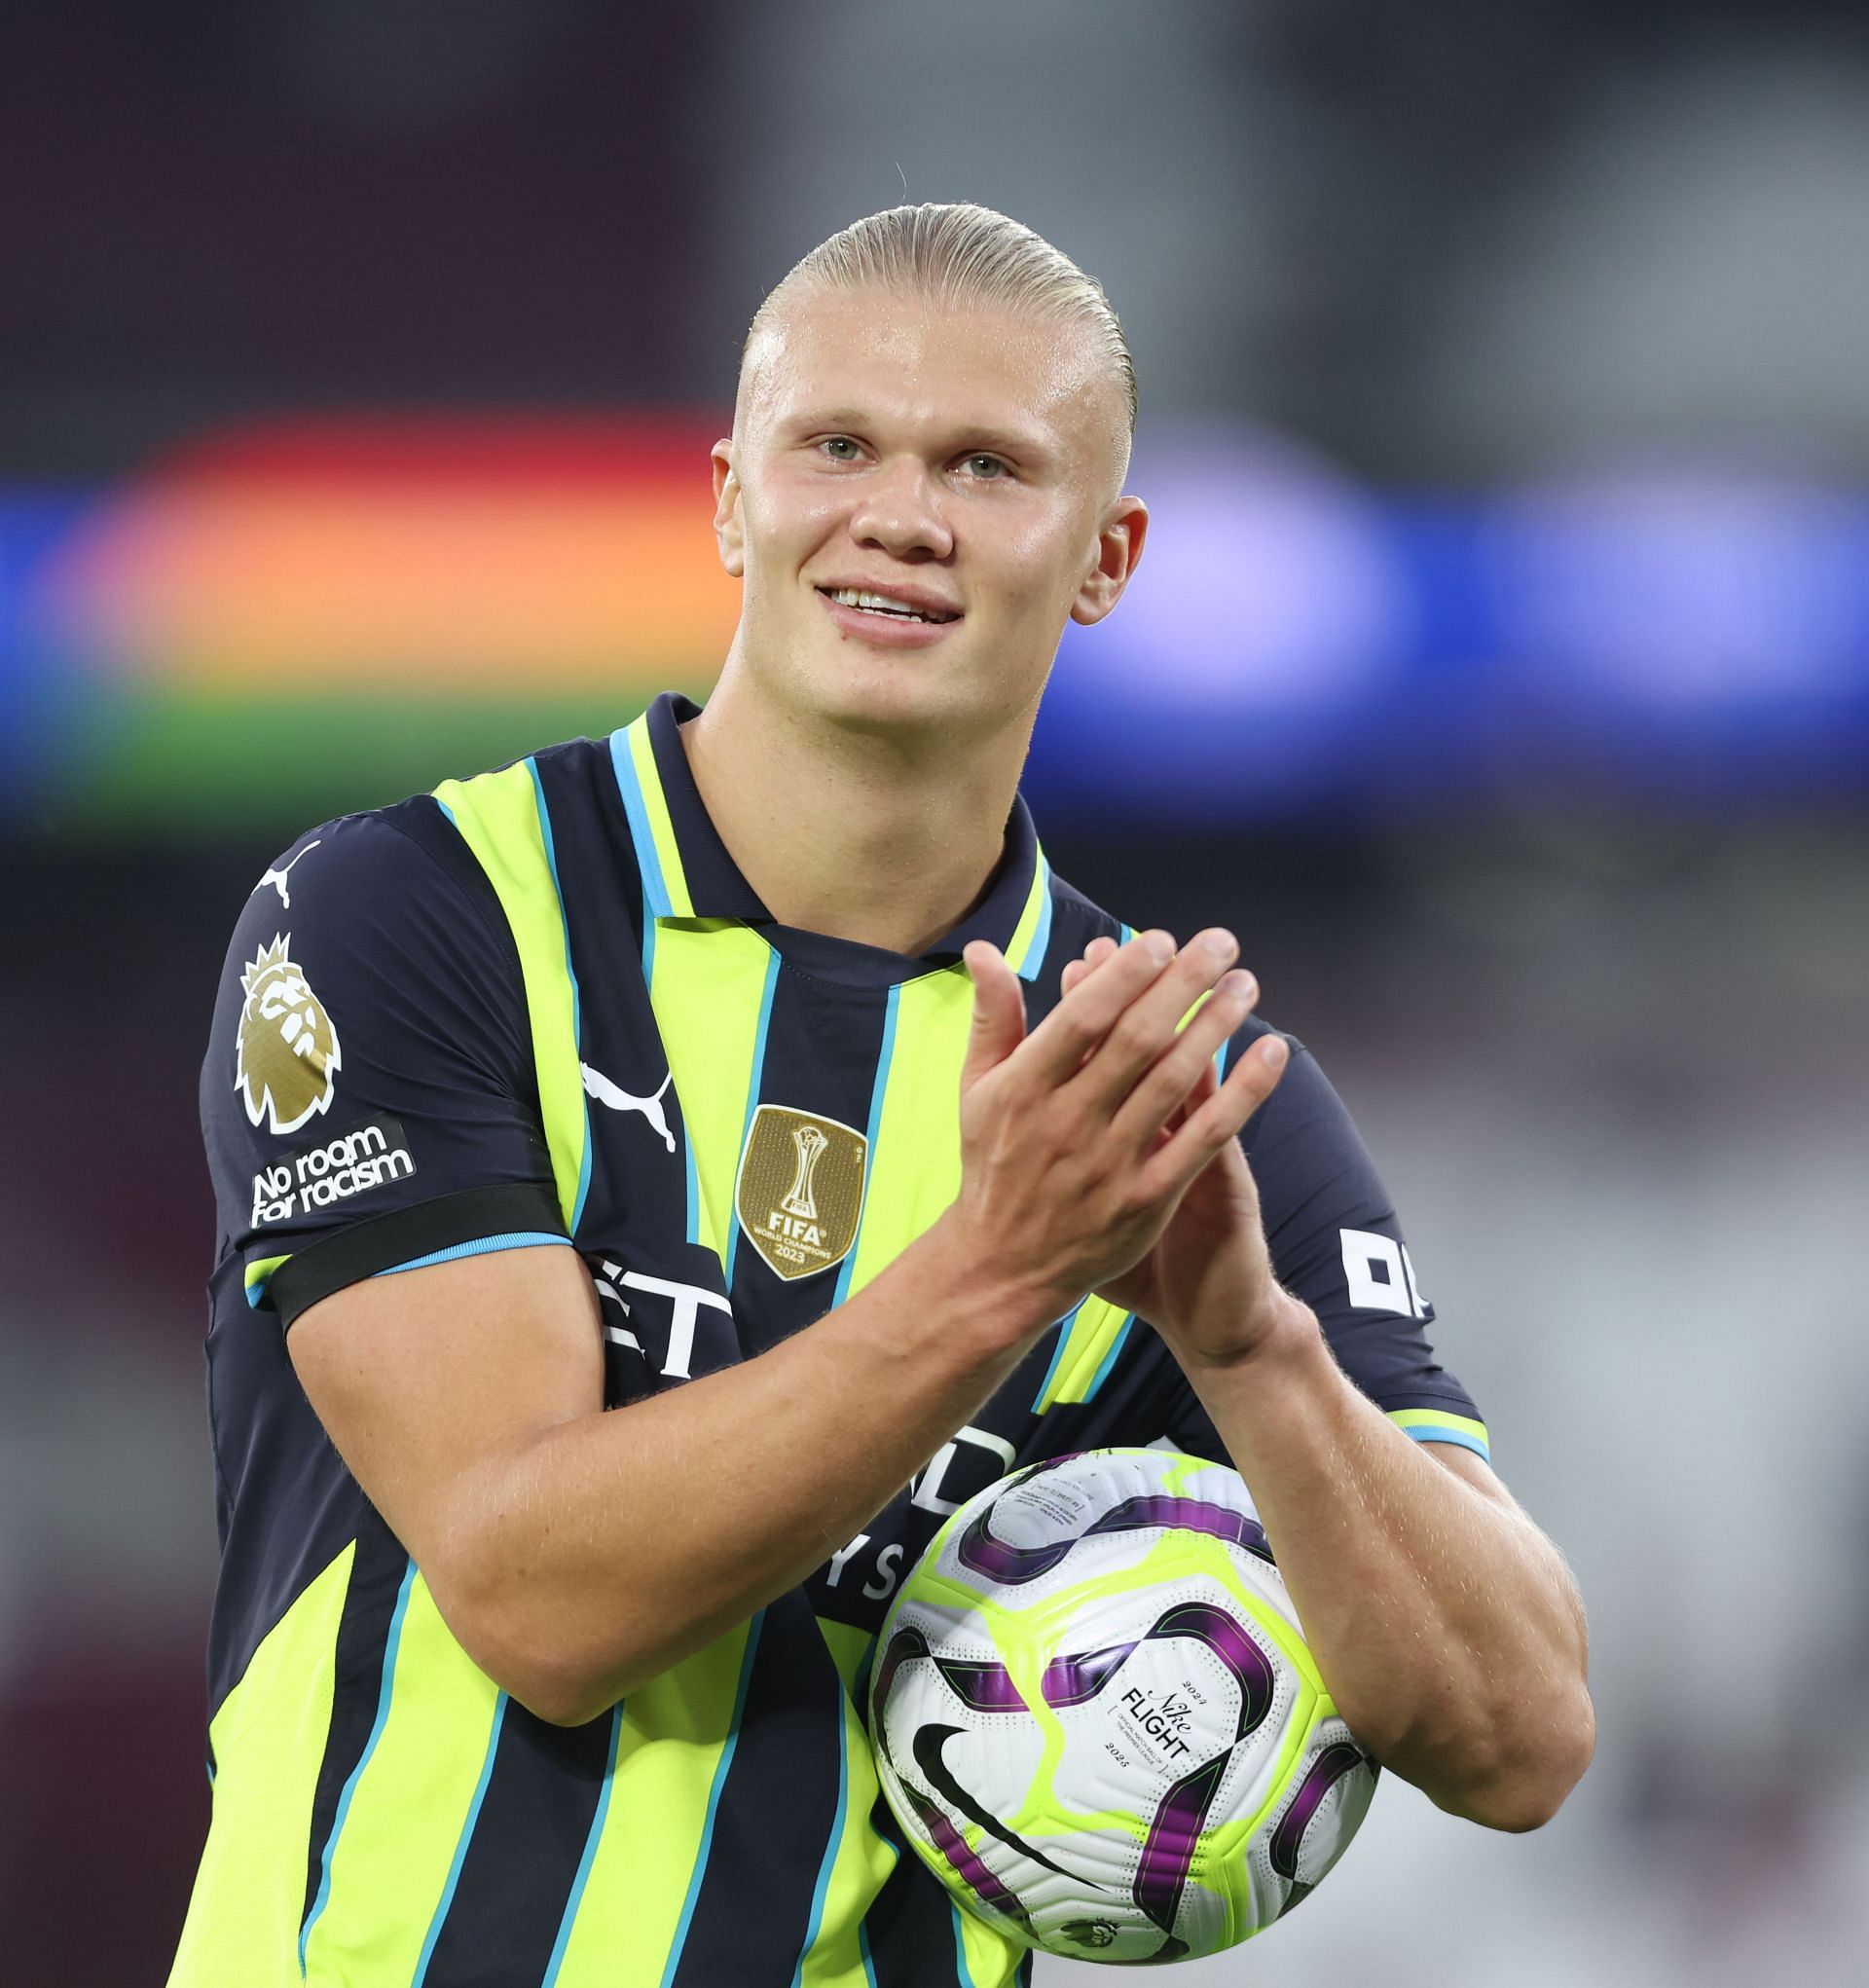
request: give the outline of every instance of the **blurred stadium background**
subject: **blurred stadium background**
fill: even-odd
[[[572,0],[246,0],[245,6],[26,0],[0,37],[0,1010],[8,1054],[0,1223],[0,1971],[22,1988],[114,1988],[163,1977],[205,1823],[202,1656],[215,1556],[200,1347],[212,1223],[193,1096],[216,968],[245,892],[300,827],[630,716],[665,684],[704,693],[736,609],[711,556],[705,466],[751,306],[793,257],[846,219],[902,199],[979,198],[1032,222],[1102,276],[1132,333],[1146,410],[1133,483],[1157,511],[1149,560],[1112,623],[1066,640],[1028,785],[1057,865],[1131,918],[1234,922],[1276,1019],[1311,1043],[1357,1113],[1393,1185],[1454,1364],[1487,1412],[1503,1475],[1574,1558],[1593,1610],[1598,1762],[1556,1824],[1523,1841],[1467,1829],[1392,1782],[1325,1897],[1264,1942],[1185,1976],[1282,1988],[1857,1982],[1868,1860],[1869,1056],[1869,28],[1847,4],[1427,0],[1394,11],[1332,0],[700,0],[653,11]]]

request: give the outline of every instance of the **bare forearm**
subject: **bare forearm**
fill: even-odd
[[[1344,1719],[1380,1759],[1450,1811],[1498,1827],[1529,1827],[1549,1819],[1588,1763],[1594,1729],[1585,1685],[1586,1637],[1578,1594],[1556,1549],[1509,1499],[1462,1480],[1395,1427],[1341,1376],[1308,1311],[1288,1299],[1289,1312],[1266,1349],[1235,1367],[1191,1368],[1191,1379],[1250,1487],[1321,1670]]]
[[[1031,1304],[971,1281],[938,1226],[852,1301],[757,1358],[612,1413],[583,1416],[543,1432],[517,1454],[487,1457],[457,1499],[456,1561],[474,1580],[459,1599],[465,1638],[482,1662],[527,1683],[521,1695],[543,1714],[566,1721],[592,1714],[799,1583],[876,1514],[997,1387],[1044,1322]]]

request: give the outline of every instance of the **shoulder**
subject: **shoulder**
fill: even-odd
[[[336,1073],[374,1040],[381,1057],[424,1061],[431,1041],[479,1049],[505,1076],[514,1069],[524,1039],[524,996],[517,951],[497,896],[481,865],[433,797],[421,796],[326,821],[297,837],[266,865],[236,918],[219,983],[208,1049],[209,1069],[236,1068],[248,1116],[257,1124],[263,1104],[275,1133],[294,1128],[329,1103]]]
[[[1311,1051],[1298,1036],[1258,1012],[1248,1017],[1224,1048],[1221,1067],[1228,1071],[1257,1040],[1269,1033],[1281,1034],[1292,1054],[1278,1086],[1242,1135],[1248,1151],[1265,1155],[1276,1149],[1285,1164],[1324,1170],[1366,1158],[1352,1119]],[[1108,910],[1054,871],[1050,880],[1054,924],[1044,971],[1052,978],[1096,937],[1113,937],[1120,942],[1148,924],[1135,924]]]
[[[325,923],[340,915],[346,930],[366,929],[381,917],[406,918],[413,907],[426,906],[431,914],[403,935],[413,941],[463,912],[510,951],[507,918],[488,862],[518,832],[550,844],[554,819],[600,806],[613,775],[610,740],[578,738],[540,750],[496,768],[442,781],[433,792],[326,821],[296,838],[269,865],[248,900],[247,913],[272,909],[304,922]]]
[[[330,973],[384,948],[403,962],[423,951],[510,950],[497,900],[481,868],[436,801],[430,796],[421,796],[324,822],[296,838],[270,861],[247,897],[236,923],[229,964],[249,956],[253,945],[322,957]]]

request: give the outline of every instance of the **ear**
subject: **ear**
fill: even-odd
[[[1142,498],[1126,495],[1118,499],[1099,532],[1095,558],[1072,604],[1069,618],[1086,626],[1098,622],[1109,613],[1122,594],[1140,559],[1148,531],[1149,515]]]
[[[731,436],[716,440],[712,452],[712,466],[715,507],[714,523],[719,556],[727,572],[736,578],[744,576],[744,541],[740,516],[741,488],[733,463],[733,442]]]

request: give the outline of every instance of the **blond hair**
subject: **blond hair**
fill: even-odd
[[[1137,388],[1133,359],[1117,314],[1100,284],[1038,233],[1002,213],[971,202],[905,204],[863,217],[825,239],[797,262],[761,304],[749,328],[744,353],[779,314],[789,292],[810,285],[846,292],[873,289],[910,290],[944,308],[985,305],[1050,319],[1083,323],[1097,335],[1123,392],[1131,433],[1136,423]]]

